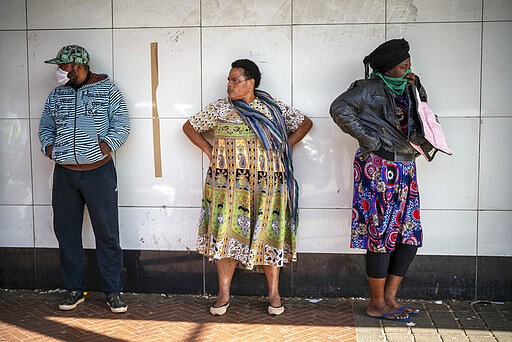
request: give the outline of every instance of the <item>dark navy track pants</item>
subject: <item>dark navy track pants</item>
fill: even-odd
[[[122,292],[121,275],[123,254],[119,241],[117,177],[113,160],[98,168],[90,171],[73,171],[56,164],[53,177],[52,201],[54,218],[54,229],[59,245],[61,274],[64,287],[68,290],[85,290],[85,272],[82,239],[82,232],[84,205],[87,205],[95,237],[97,261],[102,279],[102,290],[107,294]]]

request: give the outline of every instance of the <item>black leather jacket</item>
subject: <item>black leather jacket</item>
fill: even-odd
[[[414,94],[414,85],[418,90],[422,101],[427,101],[427,95],[417,76],[415,85],[408,84],[404,93],[408,102],[410,103],[408,117],[408,137],[403,133],[397,118],[395,102],[391,91],[379,77],[354,81],[349,88],[335,99],[330,108],[330,115],[338,126],[346,133],[358,140],[363,158],[371,152],[381,149],[391,152],[415,157],[419,155],[409,142],[419,145],[427,152],[433,148],[424,137],[421,122],[418,117],[416,98]]]

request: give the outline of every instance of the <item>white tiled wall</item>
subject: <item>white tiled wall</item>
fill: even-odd
[[[512,68],[508,66],[512,52],[512,39],[510,36],[512,32],[512,22],[496,22],[484,23],[483,28],[482,71],[482,116],[501,116],[510,117],[509,102],[510,94],[510,90],[503,86],[508,84],[512,76]]]
[[[90,0],[86,1],[76,0],[50,0],[46,1],[36,0],[27,0],[27,25],[29,29],[64,29],[107,28],[112,27],[112,10],[111,1],[99,0]]]
[[[201,201],[202,173],[201,151],[188,142],[187,138],[182,132],[182,126],[186,119],[160,119],[162,166],[162,177],[155,178],[153,164],[152,119],[132,119],[131,135],[125,146],[117,154],[116,163],[118,176],[119,202],[120,206],[139,207],[151,206],[156,207],[168,206],[173,207],[198,207]]]
[[[0,119],[7,118],[15,118],[20,119],[29,117],[28,100],[28,91],[27,84],[28,70],[26,61],[27,49],[26,33],[23,31],[0,31],[0,59],[2,67],[2,80],[9,80],[9,82],[4,81],[0,82]],[[18,90],[15,92],[11,91],[14,89]]]
[[[291,23],[291,0],[241,0],[237,1],[229,0],[201,0],[202,25],[207,26],[228,26],[251,25],[286,25]]]
[[[361,25],[303,25],[294,27],[293,34],[293,91],[294,105],[313,117],[329,118],[332,123],[329,113],[329,108],[332,101],[356,79],[361,77],[363,71],[361,59],[385,40],[385,25],[381,24]]]
[[[417,158],[418,180],[420,184],[421,206],[424,209],[474,210],[478,205],[478,178],[479,172],[478,168],[479,142],[478,136],[479,132],[479,118],[441,118],[439,119],[448,138],[453,155],[449,156],[441,152],[438,153],[433,161],[429,163],[423,157]]]
[[[400,0],[387,0],[387,6],[388,8],[387,17],[390,22],[449,22],[472,21],[480,21],[482,16],[482,0],[447,1],[443,0],[416,0],[412,1]]]
[[[185,118],[189,112],[199,111],[201,105],[199,93],[192,90],[201,88],[201,77],[200,28],[193,28],[183,27],[176,28],[126,29],[113,31],[113,60],[115,72],[115,81],[123,92],[128,101],[128,109],[132,118],[152,118],[151,98],[150,47],[151,42],[158,42],[158,61],[159,83],[157,92],[159,118]]]
[[[512,117],[507,117],[481,118],[481,132],[480,136],[481,142],[480,174],[479,191],[480,192],[479,205],[482,209],[489,210],[512,210],[512,185],[506,180],[511,168],[510,153],[507,148],[510,144],[507,138],[511,137],[512,123]],[[503,183],[500,178],[504,178]]]
[[[509,0],[444,1],[440,0],[381,0],[367,1],[345,0],[193,0],[189,1],[171,0],[0,0],[0,135],[0,247],[57,247],[52,228],[51,192],[53,163],[42,156],[37,135],[39,119],[46,96],[55,85],[54,68],[42,62],[53,57],[61,46],[72,43],[84,45],[92,54],[92,70],[109,74],[125,95],[132,119],[132,132],[127,144],[115,155],[118,172],[122,247],[132,249],[182,250],[195,249],[195,233],[206,161],[198,149],[188,142],[180,129],[186,118],[213,100],[225,96],[226,77],[232,60],[244,57],[256,60],[263,73],[261,88],[303,111],[313,119],[315,127],[295,149],[295,167],[301,190],[301,223],[297,242],[299,252],[359,253],[348,248],[352,181],[352,159],[357,142],[337,128],[328,114],[330,102],[356,79],[364,76],[362,58],[385,39],[404,37],[411,43],[413,69],[421,78],[428,92],[430,105],[438,113],[454,153],[451,158],[440,153],[433,162],[418,161],[425,244],[419,253],[433,255],[461,255],[512,256],[512,199],[509,175],[512,164],[508,151],[512,121],[510,102],[512,70],[509,57],[512,52],[512,6]],[[149,45],[152,41],[159,44],[159,74],[158,105],[161,122],[163,177],[155,179],[153,167]],[[83,234],[85,247],[94,247],[94,237],[87,214]]]
[[[0,166],[0,182],[2,189],[0,196],[0,203],[3,205],[30,205],[32,201],[32,196],[30,158],[30,142],[29,119],[0,119],[0,135],[2,139],[0,146],[0,151],[2,159]],[[3,218],[0,224],[5,224]]]
[[[276,97],[287,103],[291,104],[292,57],[291,46],[291,25],[286,26],[229,27],[206,27],[202,29],[202,62],[201,66],[202,80],[202,100],[204,105],[226,95],[226,79],[229,72],[231,62],[238,58],[249,58],[253,60],[260,66],[262,77],[260,88],[265,89]]]
[[[0,0],[0,30],[19,29],[24,30],[26,27],[26,11],[25,0]]]
[[[200,0],[174,1],[150,0],[113,0],[113,27],[117,28],[130,27],[164,27],[199,26],[200,22],[200,7],[199,9]]]
[[[335,24],[358,23],[384,23],[385,19],[385,0],[362,1],[358,0],[348,0],[344,1],[334,0],[324,0],[316,2],[309,0],[293,0],[293,24]]]

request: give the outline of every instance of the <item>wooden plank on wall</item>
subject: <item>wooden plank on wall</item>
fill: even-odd
[[[160,123],[158,114],[157,101],[156,94],[159,82],[158,67],[158,42],[150,42],[151,62],[151,71],[152,103],[152,115],[153,137],[154,165],[155,177],[162,177],[161,147],[160,134]]]

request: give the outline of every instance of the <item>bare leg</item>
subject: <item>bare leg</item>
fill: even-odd
[[[369,286],[370,290],[370,302],[366,313],[370,316],[378,317],[390,312],[394,312],[395,308],[387,304],[385,300],[385,290],[387,283],[387,278],[376,278],[368,277]],[[403,318],[407,318],[408,315],[404,313],[405,314],[401,314],[391,315],[386,318],[391,319],[398,317]]]
[[[370,291],[370,302],[367,310],[367,314],[371,316],[379,316],[390,311],[389,306],[388,308],[384,299],[384,291],[386,278],[379,278],[367,277]]]
[[[396,310],[401,306],[396,300],[396,294],[404,277],[391,274],[388,274],[386,280],[385,288],[384,293],[384,298],[386,305]],[[408,314],[418,311],[412,308],[408,308],[401,311]]]
[[[386,280],[386,282],[384,292],[384,299],[387,305],[395,309],[399,307],[398,303],[396,301],[396,294],[398,290],[403,277],[394,275],[392,274],[388,274]]]
[[[237,261],[233,259],[223,259],[216,261],[218,275],[219,289],[219,293],[214,307],[220,307],[226,305],[230,300],[230,288],[234,272],[236,267]]]
[[[282,304],[278,286],[279,286],[279,276],[280,268],[278,267],[265,265],[263,268],[266,277],[268,288],[268,296],[270,305],[274,307],[280,307]]]

